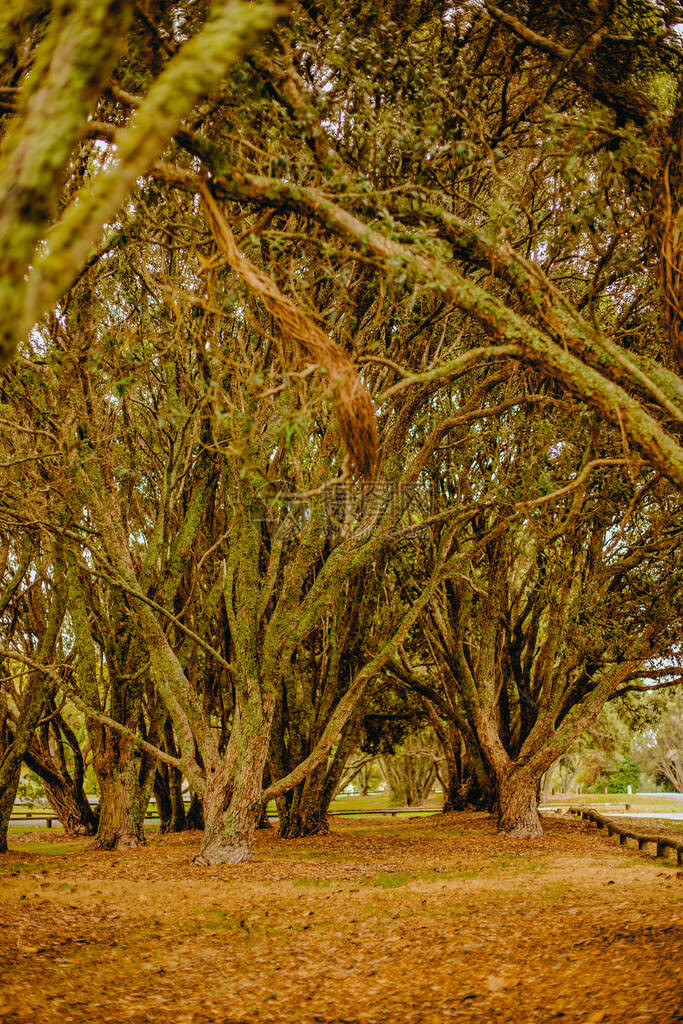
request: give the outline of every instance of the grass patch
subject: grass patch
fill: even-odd
[[[74,845],[61,843],[53,843],[38,842],[22,844],[20,851],[10,851],[13,852],[26,852],[38,854],[44,854],[48,856],[66,856],[75,852],[76,848]]]
[[[28,863],[22,862],[15,862],[6,864],[0,863],[0,873],[10,875],[17,875],[24,872],[35,871],[36,867],[36,864],[32,862]]]
[[[371,883],[382,888],[393,888],[405,885],[416,877],[407,872],[399,872],[393,873],[381,871]]]
[[[551,883],[546,883],[541,890],[541,896],[544,901],[553,903],[558,902],[563,902],[571,896],[571,888],[567,883],[561,882],[555,882]]]
[[[242,926],[240,921],[223,909],[214,909],[208,910],[204,909],[196,912],[196,916],[191,916],[179,923],[178,931],[187,936],[193,936],[212,931],[232,931],[239,930]]]
[[[463,880],[467,880],[477,878],[481,873],[480,869],[472,867],[458,871],[456,878]]]
[[[632,811],[650,811],[655,818],[657,811],[674,812],[682,810],[681,802],[675,795],[662,793],[651,796],[643,794],[586,794],[552,797],[541,803],[550,808],[563,806],[592,807],[598,808],[602,806],[607,808],[613,804],[622,809],[627,803]]]
[[[419,871],[403,871],[395,872],[381,871],[372,877],[364,879],[362,884],[387,889],[400,887],[413,882],[442,882],[447,880],[474,877],[479,873],[476,869],[468,869],[464,871],[446,871],[439,869],[424,869]]]
[[[302,878],[294,881],[294,886],[305,888],[328,888],[333,884],[332,880],[322,879],[316,879]]]

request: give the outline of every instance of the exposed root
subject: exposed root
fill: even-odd
[[[296,839],[329,834],[330,830],[328,819],[322,819],[311,825],[295,824],[284,830],[280,827],[279,834],[282,839]]]
[[[194,864],[202,866],[225,864],[238,864],[251,859],[254,849],[248,844],[233,846],[227,846],[219,840],[212,840],[203,847],[193,860]]]
[[[136,849],[147,844],[144,836],[138,837],[130,833],[125,833],[111,838],[96,839],[91,848],[101,850],[116,851]]]
[[[536,823],[528,823],[524,822],[516,825],[510,829],[505,828],[503,825],[499,825],[499,831],[513,838],[528,840],[538,838],[544,835],[540,820]]]

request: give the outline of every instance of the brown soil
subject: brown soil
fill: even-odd
[[[196,867],[190,862],[199,845],[199,834],[150,838],[148,847],[116,854],[92,850],[88,840],[67,840],[54,833],[38,846],[35,833],[11,836],[12,851],[0,859],[0,1021],[25,1024],[112,1022],[359,1024],[399,1024],[581,1022],[674,1024],[683,1020],[683,871],[614,845],[587,823],[546,818],[546,835],[530,843],[497,836],[487,815],[455,815],[389,823],[334,820],[329,836],[283,842],[272,832],[260,833],[255,861],[235,867]]]

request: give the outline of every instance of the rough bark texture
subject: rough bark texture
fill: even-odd
[[[104,748],[95,754],[94,765],[101,793],[100,816],[96,845],[102,849],[124,849],[137,847],[145,843],[143,826],[144,818],[144,808],[140,791],[136,765],[131,745],[119,736],[107,731]]]
[[[472,810],[491,811],[496,803],[496,797],[492,786],[482,786],[476,776],[465,774],[463,778],[449,773],[444,791],[444,804],[442,809],[443,813],[458,811]]]
[[[182,775],[178,769],[167,765],[159,765],[155,773],[154,790],[160,821],[160,829],[161,833],[184,831],[188,826],[182,790]]]
[[[227,754],[219,766],[208,765],[206,786],[203,796],[205,825],[201,849],[194,862],[199,864],[239,863],[252,857],[255,835],[262,813],[262,784],[270,734],[270,721],[264,721],[260,697],[253,683],[247,686],[250,698],[240,709],[239,720],[233,729]]]
[[[251,858],[253,850],[254,838],[261,811],[260,792],[254,792],[250,801],[248,794],[254,780],[247,778],[249,771],[243,767],[239,772],[241,779],[240,796],[227,796],[226,781],[219,776],[214,786],[208,786],[204,796],[204,816],[205,822],[201,848],[193,862],[200,865],[223,864],[236,864]]]
[[[521,839],[530,839],[543,835],[538,811],[538,785],[540,774],[534,775],[526,769],[516,766],[505,749],[500,738],[494,708],[479,706],[476,715],[476,731],[482,750],[495,783],[499,830]]]
[[[329,832],[327,816],[330,801],[324,799],[323,789],[325,780],[325,765],[316,770],[301,784],[278,801],[278,811],[280,819],[280,826],[279,830],[281,837],[289,839]]]
[[[0,853],[7,852],[7,836],[11,812],[13,807],[20,776],[20,765],[16,765],[10,770],[0,773]]]
[[[98,827],[98,818],[81,785],[75,785],[74,780],[65,778],[61,773],[47,770],[45,764],[29,751],[24,759],[27,765],[42,781],[49,804],[55,812],[64,830],[68,835],[79,836],[95,835]]]
[[[498,824],[499,830],[519,839],[532,839],[541,836],[543,832],[538,812],[538,780],[529,778],[525,773],[518,771],[501,772],[498,778]]]
[[[46,704],[50,719],[39,727],[24,758],[26,764],[41,779],[48,800],[66,833],[70,835],[94,835],[97,830],[98,819],[86,796],[83,785],[85,772],[85,764],[78,740],[72,729],[57,710],[53,699]],[[70,750],[70,758],[66,757]]]
[[[192,793],[189,807],[186,813],[186,828],[189,830],[203,830],[205,821],[204,816],[203,803],[201,797],[196,793]]]

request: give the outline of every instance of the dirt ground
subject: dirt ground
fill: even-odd
[[[47,832],[11,835],[11,853],[0,857],[0,1021],[25,1024],[112,1022],[359,1024],[399,1024],[581,1022],[674,1024],[683,1020],[683,876],[677,867],[617,846],[583,822],[546,818],[546,836],[531,843],[499,837],[487,815],[451,815],[419,820],[335,821],[330,836],[284,842],[273,832],[260,833],[255,861],[236,867],[199,868],[190,864],[200,836],[150,836],[147,848],[121,853],[94,852],[86,840],[69,841]]]

